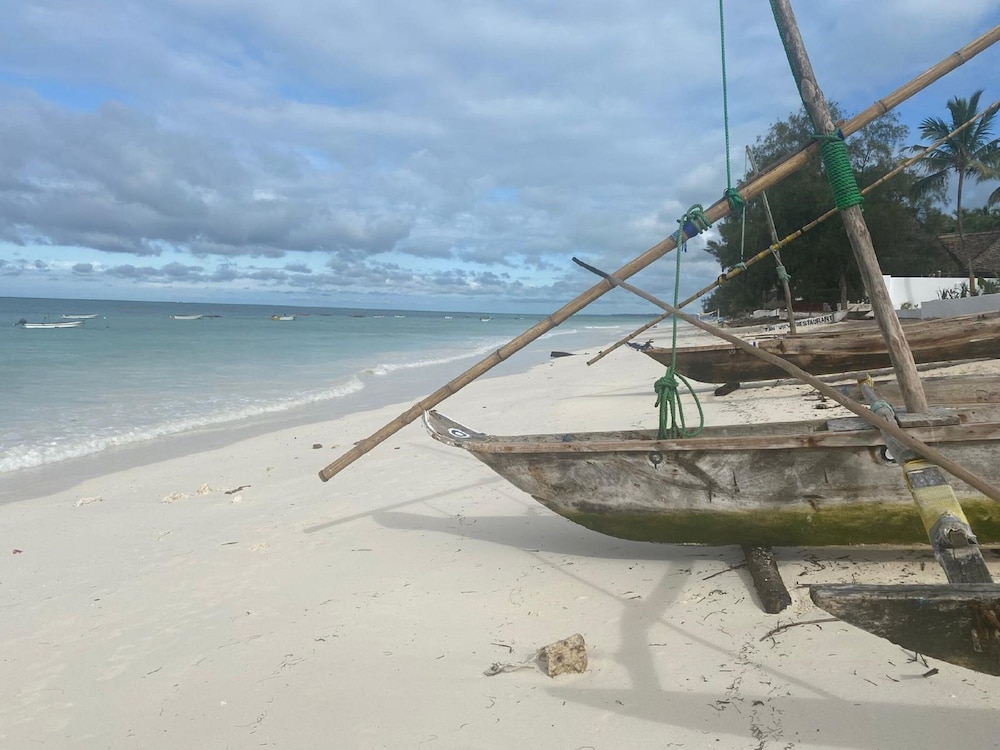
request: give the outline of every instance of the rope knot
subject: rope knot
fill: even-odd
[[[724,195],[728,203],[731,213],[737,213],[742,211],[745,206],[745,201],[739,192],[737,188],[729,187],[724,191]]]
[[[670,400],[675,399],[679,389],[678,383],[671,370],[669,368],[665,375],[654,382],[654,390],[657,395],[657,399],[654,406],[659,407]]]
[[[677,245],[680,246],[686,244],[686,240],[693,237],[710,228],[713,224],[708,219],[704,212],[703,207],[699,204],[694,204],[688,210],[678,221],[681,227],[673,236]]]

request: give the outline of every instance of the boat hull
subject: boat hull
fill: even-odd
[[[926,543],[927,537],[899,467],[887,455],[877,429],[836,430],[823,421],[707,428],[699,438],[658,441],[648,432],[585,433],[500,437],[476,433],[432,411],[424,419],[433,438],[466,450],[511,483],[559,515],[602,534],[632,540],[669,543],[810,546]],[[993,482],[1000,480],[995,450],[1000,434],[995,407],[982,407],[973,416],[988,419],[977,423],[912,429],[913,436],[933,444],[965,468]],[[1000,506],[957,479],[951,483],[981,541],[1000,541]]]
[[[818,375],[871,370],[890,367],[891,363],[880,332],[868,326],[860,329],[848,328],[841,331],[759,340],[756,345],[760,349],[779,356],[811,374]],[[903,328],[915,362],[919,364],[980,358],[1000,358],[1000,316],[996,312],[955,318],[912,323]],[[686,377],[704,383],[751,382],[789,377],[786,371],[730,344],[677,348],[676,353],[676,370]],[[673,362],[674,352],[669,348],[647,347],[642,352],[667,367]]]
[[[26,329],[53,329],[76,328],[82,326],[82,321],[78,320],[73,321],[68,321],[45,323],[33,323],[29,322],[19,323],[18,325]]]

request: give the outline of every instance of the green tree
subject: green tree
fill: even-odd
[[[963,258],[955,258],[956,262],[966,261],[971,294],[975,294],[976,280],[973,268],[973,258],[965,251],[965,215],[963,209],[964,186],[968,178],[978,183],[990,179],[1000,178],[1000,138],[993,137],[992,128],[997,109],[992,109],[973,125],[950,137],[930,155],[918,163],[924,176],[914,183],[915,195],[931,194],[943,201],[951,172],[957,174],[956,211],[957,230]],[[967,99],[955,96],[946,105],[950,114],[950,121],[937,117],[927,117],[921,123],[919,129],[923,140],[934,142],[944,137],[979,114],[979,101],[983,91],[979,89]],[[989,197],[988,206],[1000,201],[1000,188]],[[910,150],[921,150],[922,146],[912,146]]]
[[[914,177],[903,172],[865,197],[865,215],[883,271],[897,276],[952,270],[950,261],[936,247],[938,242],[921,228],[923,219],[940,217],[930,199],[910,200]],[[843,304],[866,296],[846,232],[839,216],[834,216],[782,249],[782,260],[791,279],[793,297],[812,303]],[[785,236],[818,218],[833,206],[833,199],[819,160],[815,160],[767,191],[779,236]],[[908,132],[895,114],[885,115],[848,140],[847,147],[860,187],[867,187],[895,167]],[[754,200],[748,203],[745,215],[731,215],[717,225],[721,238],[709,242],[707,249],[727,271],[772,244],[761,200]],[[717,290],[704,303],[706,310],[720,309],[726,315],[735,316],[764,305],[778,296],[779,281],[773,260],[763,259]],[[764,169],[812,140],[814,128],[802,110],[777,123],[753,147],[760,168]]]

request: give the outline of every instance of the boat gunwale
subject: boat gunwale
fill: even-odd
[[[795,433],[728,436],[704,436],[674,439],[622,439],[612,440],[572,439],[614,433],[557,433],[517,436],[490,435],[470,430],[448,418],[444,418],[466,432],[467,438],[450,437],[431,423],[444,424],[434,417],[438,412],[425,413],[425,425],[432,437],[438,441],[476,453],[511,454],[517,453],[556,454],[595,453],[626,453],[771,450],[830,448],[876,448],[886,445],[882,435],[876,428],[837,431],[820,429]],[[1000,440],[1000,420],[909,428],[907,432],[923,442],[940,444]],[[763,428],[794,424],[811,425],[825,424],[827,420],[812,420],[807,422],[761,423],[754,425]]]

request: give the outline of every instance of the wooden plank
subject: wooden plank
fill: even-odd
[[[673,440],[637,439],[587,439],[584,434],[565,434],[566,441],[534,439],[543,436],[505,437],[490,437],[488,441],[460,444],[473,453],[542,453],[561,454],[618,452],[624,453],[669,452],[736,452],[750,450],[776,450],[826,448],[870,448],[884,445],[884,440],[878,430],[869,429],[847,432],[813,432],[788,435],[774,434],[744,435],[731,437],[710,435],[702,437]],[[978,442],[991,443],[1000,440],[1000,423],[963,424],[952,428],[913,428],[907,433],[924,442],[936,444],[970,444]]]
[[[1000,586],[993,584],[905,585],[881,585],[831,584],[811,586],[810,595],[815,604],[835,616],[857,627],[886,639],[908,650],[990,675],[1000,676]]]

